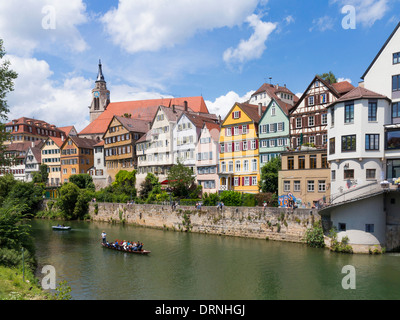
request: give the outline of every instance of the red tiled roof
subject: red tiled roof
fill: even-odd
[[[234,105],[238,105],[255,123],[258,123],[260,121],[262,116],[266,110],[266,108],[267,107],[263,106],[261,112],[261,116],[259,113],[259,106],[246,103],[237,103]]]
[[[348,101],[362,99],[385,99],[390,101],[389,98],[383,95],[374,92],[365,88],[361,87],[357,87],[352,90],[346,94],[344,95],[333,103],[328,106],[329,107],[330,107],[338,103]]]
[[[68,136],[70,132],[74,127],[75,126],[67,126],[65,127],[59,127],[58,129],[64,132],[66,136]]]
[[[110,122],[114,115],[120,116],[126,113],[132,114],[132,118],[141,120],[152,121],[160,105],[168,106],[172,108],[173,105],[184,106],[184,102],[187,101],[189,108],[196,112],[200,112],[209,113],[203,97],[199,96],[200,97],[173,98],[134,101],[110,103],[107,108],[102,114],[79,133],[79,135],[92,134],[104,134]]]
[[[347,81],[342,81],[337,83],[331,84],[334,88],[339,94],[344,94],[349,92],[355,88],[352,84]]]

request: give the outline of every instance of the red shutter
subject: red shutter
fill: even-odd
[[[252,177],[249,177],[249,185],[252,186]]]
[[[307,128],[308,126],[308,120],[307,122],[308,118],[307,117],[303,117],[302,120],[302,126],[303,128]]]
[[[242,177],[242,183],[243,187],[245,184],[244,179],[246,178]],[[240,178],[239,177],[239,179],[240,179]]]
[[[256,151],[258,148],[258,140],[256,140]]]
[[[241,180],[239,176],[238,181],[238,186],[242,185],[241,184],[240,180]]]
[[[308,97],[307,95],[304,99],[305,99],[305,107],[308,107],[308,100],[309,102]]]
[[[241,111],[239,111],[239,120],[241,117]]]
[[[242,132],[242,128],[244,127],[240,126],[239,127],[239,133],[241,136]]]
[[[234,119],[234,112],[232,112],[232,119]]]

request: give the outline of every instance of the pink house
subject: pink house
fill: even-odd
[[[203,187],[203,193],[215,193],[219,192],[219,178],[218,174],[219,156],[219,145],[220,125],[215,123],[205,122],[201,130],[200,136],[196,148],[196,159],[197,175],[196,177],[197,183]]]

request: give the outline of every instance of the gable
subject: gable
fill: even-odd
[[[289,121],[287,114],[283,111],[280,105],[274,100],[272,100],[269,104],[260,121],[260,125],[263,124],[270,123],[274,123],[278,121],[280,122],[285,121]],[[275,116],[272,116],[272,108],[275,108]]]
[[[398,31],[400,27],[400,21],[392,33],[386,41],[367,69],[361,78],[362,79],[364,80],[367,75],[371,69],[372,69],[376,62],[380,57],[381,55],[385,50],[388,46],[390,42],[391,42]]]
[[[234,106],[227,115],[222,125],[224,126],[228,126],[242,123],[253,122],[251,118],[242,110],[238,104],[235,104]],[[234,116],[238,116],[237,118]]]

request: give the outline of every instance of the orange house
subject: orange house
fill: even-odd
[[[85,173],[94,165],[94,145],[98,143],[96,140],[81,138],[74,136],[69,136],[64,142],[61,147],[61,182],[69,182],[70,175]]]

